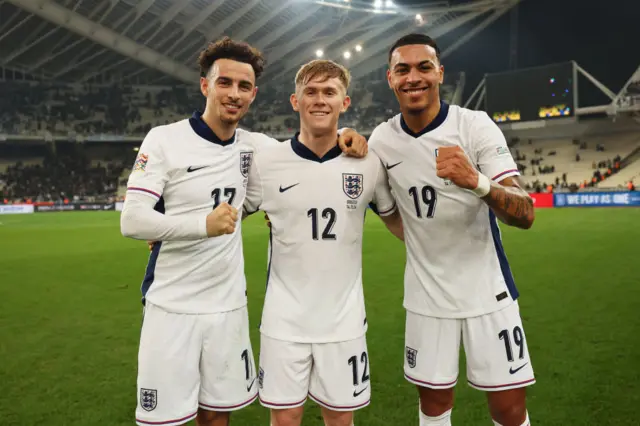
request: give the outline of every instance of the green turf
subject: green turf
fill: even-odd
[[[145,245],[120,236],[117,212],[79,212],[0,217],[0,425],[134,425],[136,359],[141,317],[139,286],[148,253]],[[528,232],[502,226],[504,243],[521,293],[520,304],[537,379],[529,394],[529,408],[533,425],[637,425],[640,401],[640,275],[638,251],[640,236],[640,209],[561,209],[539,211],[535,226]],[[417,396],[413,386],[404,381],[402,372],[404,313],[402,306],[403,245],[388,234],[376,217],[367,218],[364,246],[365,295],[370,325],[368,336],[373,394],[372,405],[357,414],[356,425],[417,425]],[[256,216],[245,223],[244,232],[253,346],[259,348],[257,328],[264,294],[267,235],[262,219]],[[483,394],[468,387],[461,374],[452,422],[457,425],[491,425]],[[268,425],[268,412],[257,403],[233,416],[234,425]],[[321,425],[318,408],[310,401],[303,425]]]

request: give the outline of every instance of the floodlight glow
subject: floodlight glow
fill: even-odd
[[[383,1],[381,0],[375,0],[374,4],[374,8],[379,9],[382,7],[383,3]]]
[[[422,14],[416,14],[415,19],[418,21],[422,21],[423,19],[421,15]]]
[[[356,44],[355,49],[357,52],[361,52],[362,51],[362,47],[361,45],[357,45]]]
[[[315,52],[316,57],[320,58],[321,57],[322,57],[324,53],[323,50],[319,49]]]
[[[386,0],[385,4],[386,8],[393,8],[394,6],[394,4],[392,0]]]
[[[349,51],[345,51],[343,54],[343,55],[345,59],[349,59],[351,57],[351,53]]]

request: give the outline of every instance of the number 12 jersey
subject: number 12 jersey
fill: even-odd
[[[320,158],[298,140],[297,135],[288,142],[257,148],[250,168],[245,207],[249,214],[261,209],[268,214],[271,224],[269,263],[266,294],[260,331],[271,338],[302,343],[327,343],[355,339],[365,334],[367,326],[362,285],[362,242],[365,213],[370,202],[376,203],[380,215],[389,215],[395,211],[395,202],[390,192],[385,171],[375,153],[360,159],[344,156],[337,145]]]

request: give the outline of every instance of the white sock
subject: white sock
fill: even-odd
[[[528,414],[528,410],[526,413],[526,418],[524,422],[521,426],[530,426],[530,420]],[[497,422],[494,419],[493,421],[494,425],[497,426],[503,426]]]
[[[435,417],[431,417],[426,415],[420,410],[419,412],[420,418],[419,426],[451,426],[451,416],[452,410],[449,410],[439,416]]]

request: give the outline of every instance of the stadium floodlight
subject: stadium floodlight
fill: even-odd
[[[421,15],[422,14],[416,14],[415,19],[417,20],[415,21],[422,22],[423,20],[423,19]]]
[[[319,49],[315,52],[316,57],[321,58],[324,54],[323,50]]]
[[[346,51],[343,53],[343,57],[346,59],[348,59],[352,56],[351,55],[350,51]]]
[[[392,0],[386,0],[385,5],[386,8],[393,8],[395,6]]]
[[[358,52],[361,52],[362,50],[362,46],[359,44],[355,46],[355,50]]]
[[[382,8],[383,2],[382,0],[375,0],[374,3],[374,8],[378,9]]]
[[[138,152],[139,151],[139,147],[135,147],[134,146],[133,151]]]

